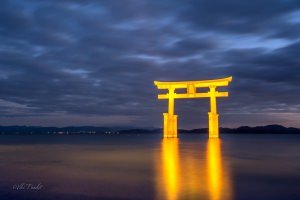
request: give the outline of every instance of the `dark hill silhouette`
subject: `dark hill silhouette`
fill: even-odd
[[[272,124],[274,125],[259,126],[253,127],[245,126],[241,126],[237,128],[222,128],[221,126],[220,131],[222,133],[230,133],[241,134],[245,133],[252,134],[291,134],[300,133],[300,129],[292,127],[285,127],[281,125]],[[209,129],[205,128],[201,128],[203,129],[184,130],[180,130],[184,133],[207,133]]]
[[[163,130],[160,128],[148,128],[120,127],[104,127],[84,126],[80,126],[76,127],[74,126],[58,128],[60,127],[51,127],[29,126],[0,126],[0,134],[5,135],[19,135],[17,134],[26,135],[38,135],[59,134],[57,135],[64,134],[146,134],[155,133],[160,134]],[[220,128],[221,133],[246,134],[300,134],[300,129],[292,127],[286,127],[279,125],[273,124],[275,125],[257,126],[255,127],[243,126],[236,128]],[[209,129],[205,128],[201,128],[199,129],[191,129],[193,130],[180,129],[179,132],[184,134],[207,133]]]

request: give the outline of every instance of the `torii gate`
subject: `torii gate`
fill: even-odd
[[[210,112],[208,112],[209,122],[209,138],[219,138],[219,129],[217,108],[216,101],[216,97],[228,97],[228,92],[218,92],[215,87],[223,86],[227,86],[232,81],[232,77],[228,77],[226,78],[209,80],[197,81],[168,82],[164,82],[154,81],[154,83],[158,89],[167,89],[169,93],[165,94],[159,94],[157,99],[168,99],[168,113],[163,113],[164,119],[163,135],[165,138],[170,137],[177,137],[178,133],[177,128],[177,115],[174,115],[174,99],[189,98],[199,98],[210,97]],[[204,87],[209,87],[209,92],[203,93],[199,93],[195,90],[198,88],[202,88]],[[187,92],[178,94],[174,91],[177,89],[187,89]]]

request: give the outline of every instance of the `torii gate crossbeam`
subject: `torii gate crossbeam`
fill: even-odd
[[[218,87],[228,86],[230,81],[232,81],[232,77],[228,77],[226,78],[209,80],[197,81],[192,81],[170,82],[164,82],[154,81],[154,83],[158,89],[163,89],[168,90],[168,94],[159,94],[157,99],[168,99],[168,113],[163,113],[164,119],[164,137],[177,137],[178,133],[177,128],[177,118],[178,116],[174,114],[174,99],[191,98],[210,98],[210,112],[208,112],[209,122],[209,138],[219,137],[219,129],[217,108],[216,99],[218,97],[228,97],[228,92],[219,92],[215,89]],[[203,93],[198,93],[196,88],[204,88],[209,87],[209,92]],[[181,93],[179,94],[175,93],[176,89],[187,89],[186,93]]]

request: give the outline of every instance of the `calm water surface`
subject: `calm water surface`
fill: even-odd
[[[0,136],[0,199],[65,199],[69,200],[116,199],[171,199],[203,199],[213,200],[248,199],[286,199],[293,200],[300,199],[300,135],[222,135],[222,139],[208,140],[206,135],[183,135],[178,139],[161,139],[161,135],[83,136]],[[42,185],[40,189],[22,188],[22,184]]]

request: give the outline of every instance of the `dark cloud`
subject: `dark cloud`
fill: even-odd
[[[0,100],[1,124],[76,125],[116,125],[161,126],[161,113],[167,109],[167,102],[156,100],[157,90],[153,84],[153,80],[197,80],[233,76],[233,82],[229,88],[230,98],[219,100],[219,105],[222,126],[250,125],[276,123],[291,126],[299,126],[300,96],[299,68],[300,8],[299,1],[275,0],[253,1],[224,1],[220,2],[204,1],[143,1],[137,0],[125,1],[36,1],[15,1],[1,1],[0,14]],[[208,99],[197,100],[177,100],[176,110],[179,114],[181,127],[194,127],[207,126]]]
[[[189,0],[187,3],[186,9],[182,13],[182,17],[184,17],[189,21],[198,26],[198,28],[209,29],[213,31],[219,31],[235,33],[246,34],[252,33],[257,34],[268,33],[270,30],[268,26],[273,24],[282,17],[293,12],[298,10],[300,5],[299,1],[280,0],[272,1],[274,0],[251,1],[227,0],[218,2],[208,1]],[[286,22],[282,22],[284,25]]]

